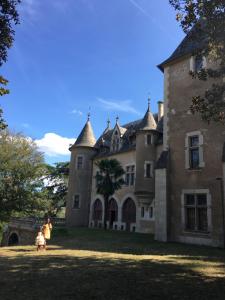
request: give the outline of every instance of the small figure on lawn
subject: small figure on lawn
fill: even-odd
[[[45,242],[45,250],[46,248],[46,240],[50,240],[51,236],[52,226],[50,218],[47,218],[43,226],[42,227],[42,232],[44,236]]]
[[[45,248],[45,239],[41,231],[39,231],[36,238],[35,243],[37,247],[37,251],[44,250]]]

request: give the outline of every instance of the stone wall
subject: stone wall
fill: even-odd
[[[222,240],[222,222],[220,194],[219,184],[216,180],[217,177],[222,177],[222,150],[224,141],[225,127],[221,125],[213,123],[209,124],[203,122],[198,114],[192,115],[189,109],[191,102],[192,96],[200,94],[207,88],[210,83],[192,79],[189,74],[190,66],[190,57],[187,57],[171,65],[166,69],[165,78],[165,83],[167,98],[167,103],[165,111],[165,129],[164,133],[165,145],[169,147],[171,153],[170,158],[171,169],[170,174],[170,225],[171,239],[177,241],[203,244],[220,245]],[[208,190],[211,198],[211,227],[209,233],[201,234],[197,232],[193,233],[189,233],[185,231],[184,224],[182,217],[182,189],[196,191],[203,189]],[[202,156],[203,162],[200,168],[196,170],[189,169],[184,162],[188,159],[185,156],[185,140],[188,133],[197,131],[201,133],[202,141]]]

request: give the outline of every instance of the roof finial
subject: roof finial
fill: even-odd
[[[89,105],[89,111],[87,115],[88,119],[87,117],[87,120],[90,121],[90,117],[91,115],[90,110],[91,112],[91,107]]]
[[[149,95],[148,100],[148,113],[150,110],[150,104],[151,100]]]
[[[109,117],[107,120],[107,128],[110,128],[110,124],[111,124]]]
[[[117,114],[116,121],[116,125],[117,123],[118,125],[119,117]]]

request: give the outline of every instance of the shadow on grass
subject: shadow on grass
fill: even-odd
[[[89,257],[42,255],[20,255],[11,257],[0,257],[0,299],[69,299],[86,299],[106,300],[116,299],[120,300],[159,299],[211,299],[224,300],[225,288],[224,278],[212,278],[205,277],[185,266],[172,263],[168,261],[162,262],[151,260],[113,259],[93,256]]]
[[[53,236],[51,243],[63,249],[72,250],[84,250],[125,254],[142,255],[179,256],[184,259],[208,260],[212,261],[225,262],[225,250],[223,249],[177,243],[163,243],[155,241],[153,235],[147,234],[133,233],[117,231],[108,231],[98,229],[76,228],[65,231],[64,229],[63,234],[56,231]]]

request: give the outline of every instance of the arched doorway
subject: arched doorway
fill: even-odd
[[[109,221],[109,228],[113,228],[113,222],[117,221],[118,219],[118,206],[116,200],[113,198],[111,198],[108,204],[107,215],[107,221]]]
[[[15,246],[19,244],[19,239],[17,234],[16,233],[12,233],[9,238],[8,241],[8,246]]]
[[[93,205],[93,214],[92,218],[94,222],[94,226],[97,227],[98,225],[98,221],[102,221],[102,203],[100,199],[96,199]]]
[[[136,207],[135,203],[131,198],[127,198],[123,205],[122,212],[122,222],[126,223],[126,230],[129,231],[130,231],[130,224],[136,222]]]

